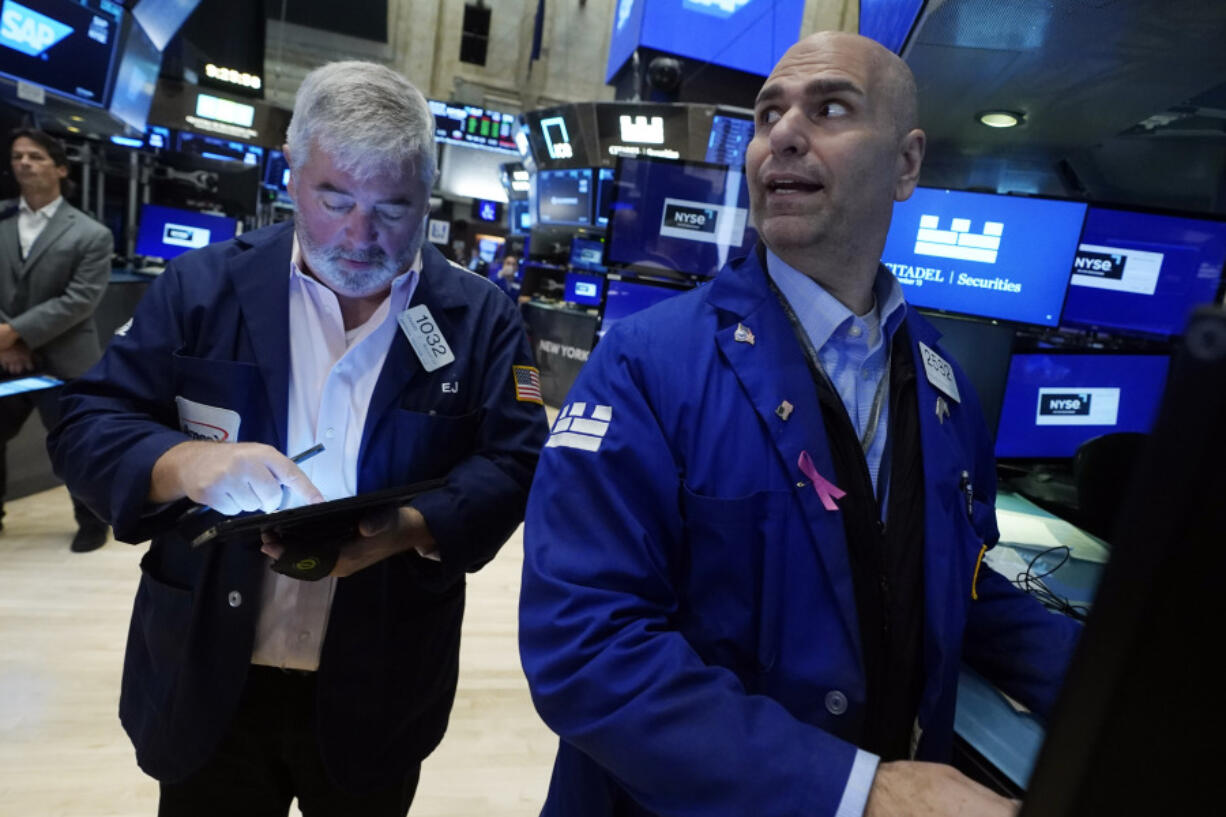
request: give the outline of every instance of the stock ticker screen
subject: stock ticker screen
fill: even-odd
[[[513,135],[515,115],[464,105],[450,104],[435,100],[427,100],[435,119],[435,139],[442,142],[519,154]]]

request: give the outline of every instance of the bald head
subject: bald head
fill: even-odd
[[[918,127],[916,83],[912,71],[901,58],[874,40],[853,33],[834,31],[820,31],[803,38],[788,49],[772,72],[772,77],[780,71],[811,64],[816,57],[828,55],[852,55],[865,61],[871,73],[870,80],[882,100],[882,112],[893,125],[897,134],[901,136]]]

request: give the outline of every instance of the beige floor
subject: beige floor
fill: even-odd
[[[143,817],[156,813],[157,785],[139,771],[116,715],[123,646],[142,548],[115,543],[89,554],[70,554],[67,544],[74,529],[68,495],[60,488],[9,503],[0,537],[0,817]],[[522,559],[522,537],[518,531],[496,560],[470,579],[458,694],[448,733],[439,749],[426,761],[412,817],[537,816],[547,787],[555,740],[533,711],[516,652],[516,603]]]

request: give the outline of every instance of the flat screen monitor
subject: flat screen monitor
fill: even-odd
[[[159,51],[163,50],[199,4],[201,0],[140,0],[133,13]]]
[[[144,145],[150,149],[159,150],[169,149],[173,146],[172,135],[170,129],[158,126],[147,126],[145,133]]]
[[[996,441],[996,457],[1004,459],[1063,459],[1073,457],[1079,445],[1090,438],[1113,432],[1148,432],[1152,427],[1166,380],[1169,358],[1163,355],[1028,353],[1013,355],[1006,382]]]
[[[688,290],[681,288],[616,278],[609,278],[605,295],[605,306],[602,315],[600,332],[601,336],[613,325],[620,320]]]
[[[587,226],[591,224],[592,193],[592,169],[543,170],[537,174],[537,214],[539,223],[546,225],[553,224]]]
[[[754,134],[754,123],[752,119],[716,114],[713,118],[706,153],[706,161],[733,167],[740,167],[744,165],[746,149]]]
[[[177,151],[183,154],[218,161],[235,162],[258,167],[264,155],[264,147],[246,143],[184,131],[178,132]]]
[[[584,306],[598,307],[601,303],[605,282],[604,276],[597,274],[574,272],[566,273],[564,301]]]
[[[501,237],[477,234],[474,238],[476,243],[477,255],[482,261],[492,264],[499,255],[501,250],[505,244],[505,240]]]
[[[471,209],[471,215],[474,220],[491,223],[500,221],[502,216],[502,205],[498,202],[489,200],[477,199],[473,201]]]
[[[595,216],[595,224],[600,227],[606,227],[608,223],[608,217],[611,205],[614,179],[614,170],[610,168],[597,168],[597,188]]]
[[[288,198],[288,185],[290,173],[290,169],[283,152],[276,149],[269,150],[263,180],[263,184],[267,187],[277,190],[281,197]]]
[[[603,240],[576,236],[572,240],[569,262],[573,269],[595,272],[603,272],[607,269],[603,264],[604,244]]]
[[[113,116],[137,131],[144,131],[161,67],[161,51],[140,26],[129,22],[114,82],[108,109]]]
[[[527,234],[532,228],[532,219],[530,203],[527,199],[513,199],[508,204],[508,214],[509,228],[512,233]]]
[[[456,103],[449,103],[430,99],[428,103],[435,120],[435,141],[514,154],[519,154],[513,134],[515,122],[514,115]]]
[[[26,81],[94,106],[106,105],[121,33],[123,10],[121,3],[105,0],[4,0],[0,6],[0,74],[15,80]]]
[[[187,251],[230,239],[236,235],[237,223],[235,219],[156,205],[143,204],[135,249],[138,255],[169,260]]]
[[[908,200],[896,203],[882,258],[903,286],[907,301],[915,306],[1018,323],[1054,327],[1059,323],[1086,208],[1084,203],[924,188],[917,188]]]
[[[729,260],[749,254],[758,235],[749,223],[749,195],[743,172],[738,169],[702,162],[678,161],[641,157],[618,157],[609,227],[607,263],[645,270],[666,270],[693,276],[712,277]]]
[[[1125,210],[1090,207],[1073,267],[1063,322],[1071,325],[1167,337],[1181,333],[1194,306],[1214,302],[1226,260],[1226,222]]]

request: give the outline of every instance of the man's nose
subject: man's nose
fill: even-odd
[[[356,205],[351,212],[348,225],[351,235],[356,239],[374,241],[378,236],[377,227],[373,209],[365,209]]]
[[[786,109],[772,127],[770,133],[770,145],[772,152],[778,155],[793,154],[802,154],[807,152],[807,135],[805,114],[802,109],[794,107]]]

